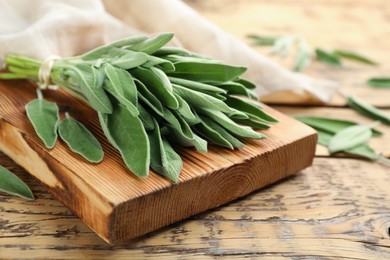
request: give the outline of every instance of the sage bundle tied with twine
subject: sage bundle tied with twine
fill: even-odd
[[[50,57],[44,62],[19,55],[7,54],[4,60],[8,71],[0,74],[0,79],[26,79],[39,83],[38,98],[26,104],[26,112],[37,134],[48,149],[54,148],[58,135],[74,151],[90,162],[97,163],[103,159],[103,151],[99,142],[89,130],[67,113],[61,118],[57,104],[44,100],[41,89],[52,88],[51,84],[65,90],[86,102],[97,112],[102,130],[109,141],[120,153],[126,166],[139,177],[148,177],[149,168],[177,183],[182,166],[181,158],[173,148],[177,145],[186,147],[191,146],[202,152],[207,152],[208,143],[232,149],[243,147],[242,138],[263,139],[267,136],[252,129],[266,129],[278,121],[262,110],[253,91],[255,85],[241,78],[246,68],[227,65],[222,62],[179,48],[165,46],[174,36],[170,33],[164,33],[150,38],[143,36],[131,37],[95,49],[79,56],[68,58]]]

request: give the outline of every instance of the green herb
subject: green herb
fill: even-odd
[[[304,123],[314,128],[318,131],[324,131],[331,134],[335,134],[340,131],[348,127],[358,125],[357,123],[352,121],[341,119],[332,118],[315,116],[296,116],[295,118]],[[383,135],[381,134],[383,133],[375,129],[372,129],[374,137]]]
[[[332,153],[338,152],[356,147],[357,146],[364,144],[371,138],[372,134],[371,128],[378,124],[377,123],[369,125],[357,125],[348,127],[336,133],[332,138],[329,143],[329,151]]]
[[[44,100],[40,91],[38,91],[38,99],[34,99],[26,105],[26,113],[35,130],[37,134],[44,143],[46,147],[50,149],[54,147],[57,139],[57,129],[59,121],[59,111],[58,106],[54,103]]]
[[[296,119],[316,129],[318,133],[318,143],[328,148],[331,153],[338,152],[343,152],[349,154],[357,155],[371,160],[382,161],[388,165],[387,159],[376,152],[367,144],[367,136],[380,136],[382,133],[372,128],[377,124],[367,126],[358,124],[354,122],[347,120],[314,116],[295,116]]]
[[[363,157],[372,160],[377,160],[381,157],[379,153],[375,152],[368,144],[361,144],[354,147],[342,151],[348,154],[351,154]],[[334,135],[331,134],[325,131],[319,130],[317,128],[318,134],[318,143],[324,146],[328,147],[331,140]]]
[[[91,162],[96,163],[100,162],[103,158],[103,151],[101,146],[98,141],[87,128],[73,118],[66,114],[66,118],[59,123],[58,132],[62,140],[66,142],[70,149],[84,157],[85,159]]]
[[[149,147],[149,141],[143,125],[139,117],[132,115],[123,105],[117,105],[114,109],[112,114],[107,114],[107,129],[110,137],[109,139],[113,146],[118,149],[127,167],[135,174],[140,177],[147,177],[149,173],[150,154]]]
[[[253,40],[256,45],[269,46],[270,46],[274,45],[276,41],[279,37],[267,37],[255,35],[248,35],[247,37]]]
[[[326,51],[322,49],[318,48],[315,49],[316,58],[320,61],[336,67],[340,67],[342,66],[341,61],[339,56],[333,52]]]
[[[83,100],[97,112],[101,127],[109,142],[119,151],[126,166],[137,176],[148,177],[149,168],[177,183],[182,165],[181,157],[175,152],[176,146],[193,147],[201,152],[207,152],[208,142],[231,149],[244,147],[240,139],[249,138],[263,139],[267,137],[251,128],[265,129],[277,121],[265,112],[256,102],[247,100],[246,98],[257,99],[254,89],[254,84],[241,78],[246,68],[227,65],[222,62],[183,49],[164,46],[174,35],[167,33],[150,38],[142,36],[125,39],[98,48],[80,56],[55,60],[50,76],[50,82],[57,85],[64,90]],[[67,114],[59,126],[59,134],[72,150],[84,157],[88,161],[96,163],[102,160],[103,152],[97,139],[80,123]],[[38,134],[48,147],[54,147],[59,119],[58,109],[55,104],[39,98],[26,107],[29,117]],[[0,79],[27,79],[38,82],[38,73],[43,62],[18,55],[6,54],[5,61],[8,71],[0,74]]]
[[[11,195],[15,195],[26,199],[33,200],[34,200],[34,197],[31,191],[27,185],[20,179],[15,175],[4,167],[0,166],[0,192],[3,192]]]
[[[372,78],[367,81],[367,85],[368,85],[375,88],[390,88],[390,78]]]
[[[374,61],[360,54],[353,52],[345,50],[341,50],[337,49],[334,52],[334,54],[339,55],[337,56],[341,57],[345,59],[348,59],[353,61],[362,63],[370,65],[376,65],[378,64]]]
[[[248,35],[248,38],[253,40],[254,44],[262,46],[272,46],[271,53],[274,54],[278,54],[281,56],[287,56],[292,48],[295,48],[296,55],[292,70],[299,72],[303,70],[310,65],[313,56],[319,61],[335,67],[342,67],[342,59],[346,59],[357,62],[369,65],[377,65],[376,62],[362,55],[355,52],[337,49],[335,50],[327,51],[321,48],[315,48],[314,53],[303,38],[295,36],[285,36],[269,37],[254,35]]]
[[[386,113],[383,111],[373,106],[354,96],[347,96],[347,102],[348,106],[349,106],[358,112],[364,115],[373,119],[378,120],[386,124],[390,125],[390,114]]]

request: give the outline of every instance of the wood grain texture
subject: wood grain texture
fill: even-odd
[[[142,237],[125,246],[111,246],[104,243],[80,220],[7,157],[0,153],[0,163],[18,174],[32,187],[38,200],[31,202],[12,197],[0,197],[0,258],[9,259],[15,258],[94,259],[261,259],[390,259],[390,244],[389,169],[381,165],[359,160],[329,157],[324,153],[318,154],[325,157],[315,159],[313,167],[276,184],[238,200]],[[373,0],[298,0],[294,1],[280,0],[271,1],[261,0],[221,0],[217,1],[195,0],[185,0],[201,13],[235,35],[244,39],[245,34],[256,32],[267,34],[279,34],[294,33],[305,36],[313,44],[323,47],[340,47],[351,48],[383,62],[379,68],[374,68],[348,63],[348,68],[338,71],[321,64],[313,65],[308,72],[320,78],[338,79],[348,88],[374,104],[389,108],[389,92],[365,88],[362,84],[367,76],[388,75],[390,39],[389,35],[390,7],[389,1]],[[351,116],[351,119],[365,120],[347,109],[333,109],[344,105],[343,99],[332,100],[332,105],[320,108],[306,107],[276,109],[292,115],[296,113],[316,113],[338,117]],[[384,143],[376,148],[389,146]],[[258,50],[267,54],[267,49]]]
[[[31,202],[12,197],[0,197],[0,250],[1,258],[9,259],[18,258],[29,258],[74,259],[82,257],[88,259],[158,259],[183,259],[224,257],[230,259],[240,258],[291,259],[384,259],[390,258],[390,213],[388,184],[390,180],[389,169],[381,165],[352,159],[336,159],[316,158],[313,166],[281,183],[269,187],[226,205],[188,219],[133,241],[130,245],[111,246],[104,243],[81,221],[33,180],[32,181],[22,169],[0,154],[0,160],[31,185],[38,200]]]
[[[247,140],[244,148],[233,151],[210,146],[207,154],[198,153],[193,149],[178,149],[183,161],[183,168],[178,185],[173,185],[165,178],[153,173],[146,179],[139,179],[126,169],[119,155],[107,142],[101,131],[96,114],[91,108],[61,91],[46,93],[47,99],[59,103],[61,111],[69,113],[87,125],[89,129],[99,137],[106,154],[103,162],[96,164],[88,163],[78,155],[72,154],[63,142],[58,142],[53,150],[47,150],[34,132],[25,114],[24,104],[35,98],[35,88],[28,82],[0,82],[0,149],[48,187],[50,192],[74,212],[101,237],[108,242],[115,243],[126,241],[203,211],[220,205],[277,181],[310,165],[314,154],[316,139],[316,132],[308,127],[271,109],[267,108],[280,122],[264,132],[269,138],[265,140]],[[287,134],[285,128],[289,129]]]

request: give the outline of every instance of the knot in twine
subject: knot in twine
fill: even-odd
[[[38,76],[38,81],[39,79],[38,85],[41,90],[49,89],[53,90],[57,90],[58,86],[50,84],[50,77],[51,73],[54,63],[54,61],[60,59],[60,57],[55,55],[50,55],[52,56],[47,57],[42,63],[39,69]]]

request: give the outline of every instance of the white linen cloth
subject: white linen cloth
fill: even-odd
[[[257,85],[256,92],[261,96],[268,95],[267,100],[283,102],[306,102],[315,100],[327,103],[338,87],[336,83],[330,81],[315,79],[301,74],[290,72],[274,62],[258,53],[245,44],[236,39],[202,17],[184,3],[178,0],[104,0],[104,4],[101,0],[0,0],[0,63],[5,53],[12,52],[37,58],[44,59],[50,55],[69,56],[77,55],[103,44],[132,35],[141,33],[154,34],[165,32],[175,32],[175,44],[193,51],[210,56],[230,64],[248,67],[245,77]]]

